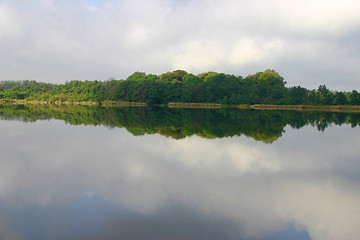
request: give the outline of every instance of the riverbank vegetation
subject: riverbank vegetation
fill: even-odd
[[[35,101],[45,103],[69,103],[91,102],[95,103],[114,102],[131,102],[144,103],[148,105],[167,105],[171,103],[206,103],[232,105],[239,105],[243,104],[250,105],[260,104],[281,105],[308,105],[312,106],[353,105],[360,105],[360,93],[355,90],[350,92],[336,91],[330,91],[325,85],[321,85],[316,89],[310,90],[300,86],[287,87],[283,77],[273,70],[268,70],[244,77],[231,75],[222,73],[210,72],[195,75],[182,70],[178,70],[158,75],[136,72],[124,80],[90,81],[83,81],[75,80],[61,84],[44,83],[26,80],[22,81],[0,81],[0,100],[18,100]]]

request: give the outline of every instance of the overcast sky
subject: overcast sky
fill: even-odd
[[[355,0],[155,0],[13,0],[0,0],[0,80],[16,80],[31,79],[39,81],[61,83],[75,79],[88,80],[124,79],[136,71],[158,74],[178,69],[182,69],[195,74],[210,71],[214,71],[246,76],[269,68],[277,71],[288,82],[287,86],[300,85],[309,88],[316,88],[321,84],[326,84],[330,89],[343,90],[360,89],[360,2]]]

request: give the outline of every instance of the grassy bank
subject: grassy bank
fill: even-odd
[[[174,102],[170,102],[167,106],[170,108],[197,108],[201,109],[232,108],[248,109],[265,110],[282,110],[305,111],[317,111],[340,112],[360,112],[360,106],[346,105],[325,105],[321,106],[307,105],[281,105],[259,104],[249,105],[245,104],[237,105],[229,105],[214,103],[196,103]],[[135,102],[113,101],[105,101],[101,102],[85,101],[78,102],[74,101],[72,102],[68,101],[62,102],[58,101],[52,102],[37,100],[13,100],[1,99],[0,103],[11,104],[35,104],[44,104],[67,105],[94,105],[126,107],[143,107],[148,105],[143,102]]]
[[[319,111],[340,112],[360,112],[360,106],[346,105],[326,105],[322,106],[304,105],[272,105],[258,104],[257,104],[249,106],[253,109],[262,110],[286,110],[307,111]]]
[[[13,104],[17,104],[21,105],[28,104],[33,104],[35,105],[40,104],[47,105],[45,104],[65,105],[92,105],[113,106],[121,106],[125,107],[136,106],[144,106],[148,105],[146,103],[138,102],[133,102],[113,101],[105,101],[101,102],[87,101],[66,101],[62,102],[60,101],[51,102],[40,100],[32,100],[12,99],[10,100],[6,99],[2,99],[1,98],[0,103]]]
[[[221,104],[213,103],[188,103],[174,102],[170,102],[168,105],[169,108],[220,108],[229,107],[229,106]]]
[[[318,111],[341,112],[360,112],[360,106],[344,105],[328,105],[324,106],[302,105],[275,105],[259,104],[249,105],[245,104],[237,105],[229,105],[210,103],[174,103],[174,102],[167,105],[171,108],[236,108],[245,109],[268,110],[283,110],[306,111]]]

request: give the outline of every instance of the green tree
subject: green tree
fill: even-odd
[[[355,90],[354,89],[351,93],[350,98],[350,104],[353,105],[360,105],[360,94]]]
[[[308,90],[302,87],[298,86],[294,87],[289,88],[287,93],[288,97],[287,96],[286,102],[287,104],[296,105],[303,104],[305,103]]]
[[[325,95],[329,93],[330,92],[328,88],[327,88],[325,84],[321,85],[320,84],[317,90],[317,92],[324,96]]]
[[[334,98],[333,94],[329,92],[329,93],[326,94],[324,98],[324,104],[327,105],[333,105],[334,103]]]
[[[186,71],[182,70],[176,70],[172,72],[168,72],[160,75],[159,78],[162,81],[170,81],[168,82],[177,81],[183,81],[183,77],[187,75],[188,73]]]
[[[348,104],[348,101],[345,94],[343,93],[345,92],[340,91],[342,92],[336,92],[335,95],[335,99],[334,104],[337,105],[344,105]]]

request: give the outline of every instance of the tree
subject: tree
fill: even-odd
[[[186,71],[182,70],[176,70],[172,72],[168,72],[160,75],[159,78],[162,81],[183,81],[183,77],[187,75],[188,73]]]
[[[288,97],[286,101],[287,104],[295,105],[304,104],[306,97],[307,93],[307,89],[304,88],[299,86],[295,86],[297,87],[292,87],[288,89]]]
[[[324,100],[324,104],[327,105],[333,105],[334,103],[334,97],[332,93],[327,93],[325,96]]]
[[[137,81],[145,79],[146,75],[146,73],[142,72],[135,72],[126,79],[128,81]]]
[[[353,90],[350,95],[350,104],[353,105],[360,105],[360,94],[355,90]]]
[[[159,83],[155,82],[150,82],[148,92],[148,96],[146,102],[151,105],[159,104],[163,103],[163,99],[160,92]]]
[[[325,84],[321,85],[320,84],[317,90],[317,92],[321,94],[321,95],[325,95],[329,93],[330,92],[328,88],[327,88]]]
[[[255,87],[256,95],[256,103],[271,103],[275,104],[279,103],[279,100],[284,96],[286,91],[284,78],[280,76],[277,72],[273,70],[268,69],[263,72],[259,72],[253,75],[250,75],[244,79],[248,82],[253,82],[256,84],[251,87]],[[250,87],[250,85],[247,86]]]
[[[335,95],[335,105],[344,105],[348,104],[348,101],[345,94],[341,91],[342,92],[336,92]]]
[[[325,84],[319,86],[317,89],[311,90],[298,86],[296,87],[286,88],[284,78],[275,71],[268,69],[263,72],[259,72],[244,78],[240,76],[214,72],[207,72],[196,75],[190,74],[183,70],[178,70],[162,74],[158,76],[154,74],[147,74],[143,72],[136,72],[131,75],[125,80],[115,80],[113,79],[102,82],[97,80],[91,81],[86,81],[72,80],[63,84],[58,85],[45,83],[39,83],[33,80],[15,81],[0,81],[0,98],[14,99],[41,100],[92,101],[101,102],[107,100],[138,102],[146,102],[150,104],[165,104],[169,102],[210,102],[214,103],[219,102],[229,104],[279,104],[342,105],[350,104],[355,105],[360,105],[360,94],[355,89],[351,92],[333,92],[328,89]]]

